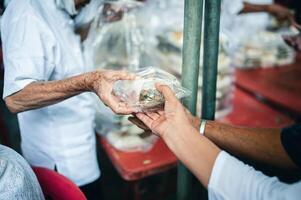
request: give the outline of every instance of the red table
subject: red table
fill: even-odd
[[[148,152],[134,152],[128,153],[119,151],[110,145],[105,138],[99,138],[101,144],[110,159],[122,178],[129,182],[126,189],[125,199],[129,199],[129,190],[134,196],[134,200],[140,200],[141,198],[139,188],[139,180],[152,175],[167,171],[177,165],[177,159],[174,155],[168,148],[165,144],[161,138],[155,144],[153,148]],[[154,194],[154,199],[155,199],[162,194]]]
[[[277,111],[276,111],[264,104],[260,102],[253,97],[242,90],[236,89],[234,96],[233,103],[233,111],[228,115],[219,121],[235,125],[253,127],[267,127],[265,128],[271,127],[278,128],[294,123],[294,121],[286,116]]]
[[[124,180],[131,181],[137,180],[142,178],[165,171],[175,166],[177,159],[160,138],[153,148],[148,152],[142,153],[144,152],[134,152],[130,153],[122,152],[117,150],[108,143],[105,139],[101,138],[100,140],[103,147],[107,154],[119,173],[123,178]]]
[[[269,101],[286,109],[291,113],[301,115],[301,63],[299,64],[296,63],[291,65],[278,68],[263,69],[245,70],[237,70],[236,75],[236,84],[240,87],[254,94],[262,97]]]

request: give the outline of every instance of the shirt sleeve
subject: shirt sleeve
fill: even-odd
[[[5,72],[4,79],[4,83],[3,98],[4,98],[22,89],[31,82],[38,81],[48,81],[54,68],[53,59],[53,44],[47,34],[43,33],[43,29],[35,17],[29,13],[20,14],[20,17],[10,19],[10,12],[3,17],[1,29],[1,33],[3,48],[4,68]]]
[[[273,177],[269,177],[249,166],[240,161],[227,153],[222,151],[218,156],[215,162],[211,175],[209,182],[208,189],[209,200],[230,200],[237,199],[252,200],[256,199],[267,200],[295,200],[300,199],[301,181],[297,183],[293,184],[287,184],[280,182],[277,178]]]
[[[287,153],[295,164],[301,168],[301,124],[297,124],[284,128],[281,132],[281,141],[283,146]]]

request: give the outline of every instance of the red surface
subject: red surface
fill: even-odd
[[[238,89],[237,88],[234,95],[233,104],[233,111],[227,116],[219,121],[235,125],[253,127],[264,127],[269,128],[275,127],[279,128],[294,123],[293,120],[276,111],[272,109],[266,105],[260,102],[253,97],[246,93]]]
[[[301,63],[299,64],[296,63],[291,65],[278,68],[263,69],[247,70],[237,70],[236,77],[236,84],[241,87],[253,93],[261,96],[272,102],[282,106],[288,109],[292,112],[301,114]]]
[[[42,189],[46,199],[59,200],[86,200],[85,196],[79,188],[71,181],[62,175],[59,174],[54,171],[45,168],[37,167],[33,167],[33,171],[34,171],[37,177]]]
[[[115,167],[123,178],[124,179],[130,181],[136,180],[155,174],[162,172],[173,167],[177,165],[177,160],[175,156],[171,152],[161,139],[158,140],[154,147],[150,151],[145,153],[139,152],[134,152],[128,153],[119,151],[112,147],[105,139],[101,138],[100,140],[103,147],[113,163]]]

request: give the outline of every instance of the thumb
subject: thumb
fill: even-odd
[[[174,93],[170,88],[169,86],[165,85],[163,85],[157,84],[156,87],[157,90],[162,93],[166,101],[171,102],[177,101],[177,99]]]
[[[131,80],[135,79],[135,75],[127,72],[125,71],[114,71],[111,75],[111,80],[115,81],[120,80]]]

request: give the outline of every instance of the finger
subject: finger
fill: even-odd
[[[161,116],[157,113],[154,112],[150,113],[152,112],[148,112],[145,114],[154,120],[156,120]]]
[[[127,115],[133,113],[137,111],[133,108],[127,105],[126,103],[120,102],[115,110],[116,113],[119,114]]]
[[[129,119],[128,120],[140,128],[146,131],[150,130],[149,129],[141,120],[136,117],[131,116],[127,118]]]
[[[137,115],[136,115],[138,119],[140,119],[147,127],[151,129],[152,127],[151,128],[153,121],[153,120],[145,114],[141,113],[137,113]]]
[[[115,96],[111,95],[107,95],[106,98],[103,98],[104,101],[103,101],[107,106],[111,108],[111,110],[117,114],[130,114],[134,112],[136,112],[136,110],[128,105],[124,102],[120,102]]]
[[[163,95],[166,101],[170,102],[177,101],[177,99],[174,93],[170,88],[171,87],[165,86],[167,85],[162,85],[156,84],[156,86],[157,90],[161,92]]]
[[[131,80],[135,79],[135,75],[127,72],[125,71],[115,71],[115,73],[112,78],[112,79],[116,81],[117,80]]]
[[[164,122],[166,119],[165,115],[160,116],[156,121],[153,121],[152,126],[155,127],[156,127]]]
[[[164,115],[164,111],[160,110],[156,112],[161,116]]]

